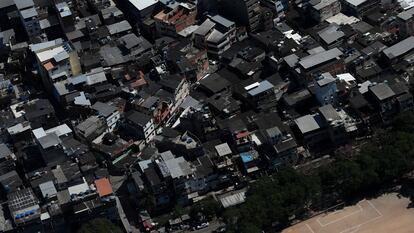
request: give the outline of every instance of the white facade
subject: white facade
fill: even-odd
[[[148,143],[151,141],[152,141],[155,136],[155,126],[152,118],[143,128],[145,140],[147,144]]]

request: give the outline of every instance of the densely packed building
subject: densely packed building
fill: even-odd
[[[186,208],[212,196],[224,208],[243,203],[249,181],[286,167],[303,167],[315,160],[321,160],[334,156],[336,148],[353,144],[354,139],[369,135],[373,128],[387,126],[398,113],[414,109],[412,82],[414,74],[414,6],[409,4],[371,0],[304,0],[295,2],[263,0],[198,0],[52,0],[0,0],[0,187],[0,232],[73,232],[80,225],[94,218],[104,217],[121,224],[126,232],[160,232],[208,227],[206,220],[193,220],[189,215],[176,216],[165,224],[158,224],[154,218],[172,212],[177,205]]]

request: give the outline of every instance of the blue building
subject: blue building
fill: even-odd
[[[336,80],[331,74],[327,72],[320,75],[314,80],[313,86],[309,86],[311,91],[315,96],[317,100],[321,106],[329,104],[331,104],[335,105],[335,104],[337,100],[337,89]]]
[[[240,153],[240,155],[243,165],[244,168],[247,173],[252,173],[259,170],[259,169],[257,165],[257,161],[258,155],[256,151],[248,151],[250,152],[246,152]]]

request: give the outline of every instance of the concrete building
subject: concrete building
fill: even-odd
[[[236,28],[235,23],[219,15],[210,16],[202,23],[198,29],[194,31],[194,46],[201,48],[206,48],[209,54],[213,56],[220,57],[222,53],[228,49],[236,40]]]
[[[392,46],[385,49],[382,52],[386,58],[387,62],[391,61],[391,62],[395,63],[398,62],[399,58],[401,58],[404,56],[411,54],[414,50],[414,36],[411,36],[397,43]]]
[[[310,3],[309,12],[312,18],[318,22],[322,22],[327,19],[337,14],[341,11],[341,5],[339,1],[337,0],[317,0],[313,1],[308,2]]]
[[[341,0],[342,11],[347,14],[359,17],[363,17],[364,16],[366,12],[380,4],[380,0]]]
[[[260,1],[262,5],[267,7],[273,11],[274,13],[275,22],[280,22],[284,20],[285,16],[285,12],[288,10],[289,6],[289,1],[287,0],[262,0]]]
[[[146,143],[148,143],[154,138],[155,134],[155,127],[153,119],[148,115],[146,115],[140,112],[134,111],[136,110],[132,110],[126,113],[125,114],[125,122],[124,126],[126,131],[135,139],[137,140],[141,139],[145,139]]]
[[[180,3],[177,7],[170,11],[164,10],[161,11],[153,17],[156,26],[157,34],[167,36],[177,37],[179,32],[194,24],[196,17],[197,11],[196,6],[188,3]]]
[[[341,45],[346,38],[346,37],[344,32],[340,30],[340,26],[334,23],[332,23],[332,24],[318,32],[319,39],[324,47],[328,48],[329,49],[334,48]]]
[[[298,77],[300,83],[307,83],[307,81],[313,80],[313,75],[323,72],[328,72],[334,75],[339,74],[344,72],[345,68],[343,62],[342,63],[343,57],[342,59],[343,52],[336,48],[332,48],[334,49],[326,50],[322,49],[322,50],[309,55],[299,59],[297,63],[300,69],[296,70]]]
[[[7,198],[8,200],[8,205],[14,221],[15,225],[19,226],[23,226],[28,225],[32,223],[40,221],[41,210],[39,205],[39,201],[30,187],[25,189],[19,190],[15,192],[8,194]]]
[[[249,32],[255,32],[259,29],[260,25],[260,21],[261,13],[260,8],[261,8],[259,0],[224,0],[219,3],[219,12],[224,16],[232,20],[241,26],[245,26]]]
[[[142,22],[146,19],[147,19],[151,18],[154,13],[154,11],[159,2],[159,0],[131,0],[127,1],[124,2],[127,2],[126,7],[131,18],[132,18],[138,22]]]
[[[56,40],[35,44],[30,45],[31,51],[35,53],[39,67],[38,68],[44,85],[50,93],[52,90],[54,82],[55,83],[66,79],[70,77],[75,76],[81,73],[81,68],[78,56],[76,50],[72,46],[70,42],[65,42],[61,39],[56,39]]]
[[[41,30],[39,22],[39,16],[34,3],[33,0],[24,0],[20,1],[15,1],[17,9],[19,10],[19,13],[22,23],[29,38],[34,39],[32,38],[38,36],[41,34]]]
[[[70,8],[67,2],[62,2],[55,5],[58,13],[58,18],[60,22],[60,24],[64,32],[69,32],[74,30],[75,28],[75,22],[74,17]]]
[[[310,88],[311,91],[315,96],[320,105],[335,104],[337,100],[337,87],[335,78],[329,73],[323,73],[315,79],[313,84]]]
[[[402,37],[410,36],[414,36],[414,8],[412,8],[402,12],[397,15],[397,22],[399,26],[399,32]]]
[[[107,129],[106,121],[104,119],[100,118],[97,116],[91,116],[84,121],[77,125],[75,128],[76,135],[81,139],[89,142],[95,139]]]
[[[278,90],[272,83],[267,80],[264,80],[259,82],[248,82],[249,84],[245,86],[241,87],[237,87],[233,92],[235,97],[249,106],[255,109],[261,109],[265,106],[270,106],[276,103]]]
[[[91,107],[102,117],[105,118],[108,127],[108,131],[111,132],[115,129],[120,118],[120,113],[116,107],[108,104],[107,103],[97,102]]]

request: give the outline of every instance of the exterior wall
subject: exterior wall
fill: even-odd
[[[119,111],[116,111],[110,115],[106,120],[108,127],[108,131],[111,132],[114,130],[120,118],[120,114]]]
[[[148,143],[155,137],[155,126],[152,119],[151,120],[151,121],[146,124],[144,128],[144,136],[147,144]]]
[[[388,99],[383,101],[379,103],[380,110],[380,114],[382,119],[385,123],[389,122],[398,111],[395,99],[391,98],[393,99]]]
[[[236,30],[237,29],[233,28],[228,32],[227,31],[226,35],[225,39],[216,44],[216,43],[207,42],[207,49],[208,53],[213,55],[215,56],[219,56],[225,51],[230,48],[233,43],[235,42],[236,38]]]
[[[319,130],[315,132],[314,132],[304,135],[304,144],[305,144],[309,147],[313,147],[317,146],[321,143],[330,138],[327,131],[325,130]]]
[[[194,43],[194,46],[198,48],[202,48],[200,49],[206,48],[206,37],[201,35],[194,35],[193,39]]]
[[[158,21],[155,22],[156,28],[156,30],[158,35],[162,35],[176,37],[177,35],[176,27],[173,25],[166,22]]]
[[[404,21],[400,19],[397,20],[399,26],[400,34],[403,37],[414,36],[414,15],[413,17],[405,21]]]
[[[65,72],[67,73],[69,77],[80,75],[82,72],[80,62],[76,51],[73,51],[69,53],[69,58],[59,62],[54,68],[48,71],[43,67],[43,63],[47,63],[49,61],[46,61],[42,63],[38,60],[37,61],[39,66],[39,70],[42,81],[48,92],[53,92],[54,89],[53,84],[53,83],[59,81],[66,79],[68,77],[59,77],[54,80],[52,80],[52,76],[61,72]]]
[[[174,94],[175,94],[175,102],[173,106],[171,111],[174,112],[178,106],[179,105],[183,102],[183,101],[189,94],[189,86],[188,82],[186,82],[184,78],[183,78],[179,86]]]
[[[141,23],[146,19],[151,18],[152,15],[155,7],[156,7],[157,4],[152,5],[144,9],[140,10],[137,9],[134,5],[129,2],[129,0],[124,0],[126,1],[120,1],[125,3],[121,3],[121,4],[125,4],[124,6],[125,8],[128,12],[129,18],[135,20],[134,24],[135,23]]]
[[[72,51],[74,52],[69,53],[69,59],[71,68],[71,72],[72,76],[76,76],[81,74],[82,72],[81,66],[78,55],[76,51]]]
[[[400,112],[413,110],[414,106],[414,103],[413,98],[409,98],[409,99],[402,101],[398,101],[399,103],[399,110]]]
[[[251,32],[257,31],[260,25],[260,11],[256,11],[259,7],[259,0],[225,0],[220,3],[219,9],[221,14],[227,18],[232,20],[241,25],[246,26],[247,30]]]
[[[346,1],[347,0],[341,0],[342,10],[343,12],[357,17],[361,17],[368,11],[380,3],[380,1],[378,0],[368,0],[364,3],[363,3],[358,6],[354,6]]]
[[[327,72],[331,73],[332,77],[338,74],[344,73],[346,70],[345,64],[343,63],[342,59],[338,59],[340,60],[333,61],[326,64],[317,66],[303,72],[303,74],[297,74],[298,76],[298,80],[301,84],[302,83],[306,80],[305,85],[309,82],[313,81],[314,76],[313,75],[317,73],[319,74],[322,73]]]
[[[321,87],[316,83],[315,85],[316,91],[316,93],[315,94],[318,101],[321,105],[333,104],[336,102],[337,92],[337,87],[335,82],[333,82]]]
[[[29,38],[40,35],[41,33],[41,31],[38,16],[35,16],[29,19],[23,19],[22,15],[21,17],[22,23],[24,26],[27,33],[29,37]]]
[[[346,142],[346,131],[343,122],[331,122],[331,123],[328,128],[329,135],[332,142],[337,145],[342,144],[345,142]]]

